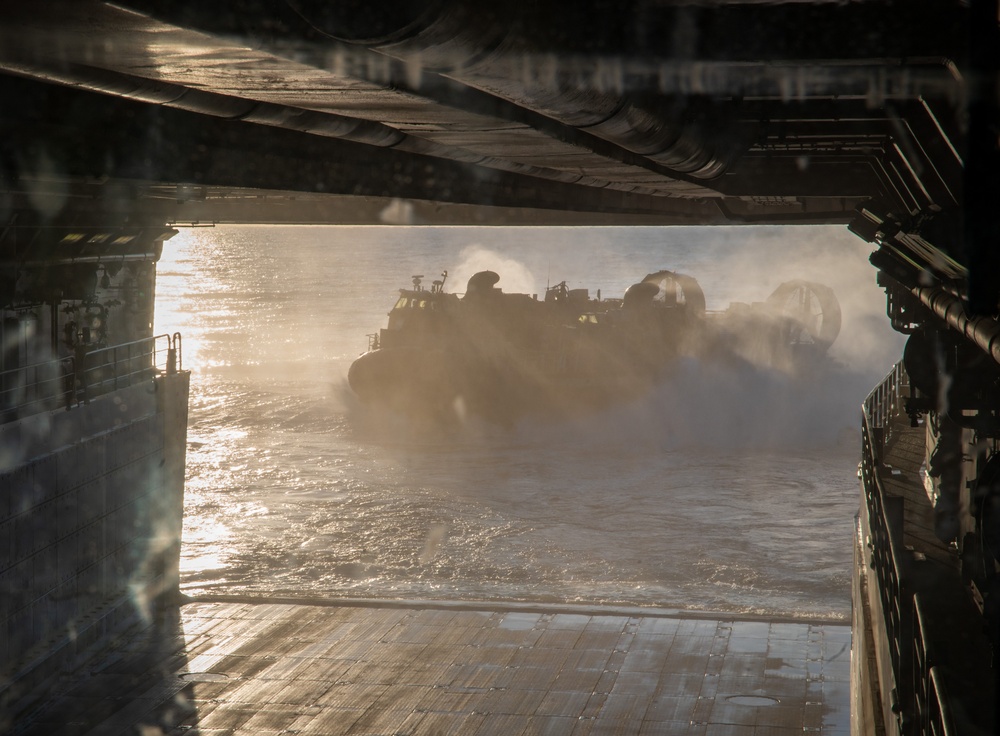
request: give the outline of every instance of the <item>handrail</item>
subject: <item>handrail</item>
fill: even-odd
[[[886,690],[893,693],[892,709],[902,721],[912,708],[913,692],[912,682],[907,673],[911,671],[909,611],[909,595],[904,577],[897,562],[902,540],[891,529],[901,523],[903,509],[895,498],[891,504],[892,510],[886,508],[888,501],[880,475],[893,414],[898,413],[899,388],[902,368],[898,364],[869,395],[863,404],[862,429],[862,478],[870,538],[867,543],[871,551],[870,564],[875,576],[888,643],[893,681]]]
[[[0,372],[0,422],[10,421],[25,416],[62,407],[69,409],[80,403],[86,403],[95,396],[139,383],[160,374],[172,374],[182,369],[181,336],[178,331],[172,335],[164,334],[88,351],[82,346],[78,347],[75,355]]]
[[[903,562],[907,558],[902,536],[903,499],[887,494],[880,475],[886,447],[891,438],[893,424],[904,414],[902,390],[909,380],[900,362],[869,395],[863,403],[862,422],[862,454],[861,473],[869,530],[870,565],[875,575],[888,642],[893,682],[889,684],[895,698],[892,708],[899,719],[902,731],[915,734],[951,734],[953,730],[943,688],[925,632],[919,603],[910,586]]]
[[[944,684],[939,669],[936,665],[937,657],[933,647],[933,643],[926,630],[924,608],[920,595],[916,593],[913,597],[914,617],[915,621],[913,641],[914,650],[913,673],[913,681],[915,693],[914,712],[917,732],[945,736],[954,732],[951,715]]]
[[[37,413],[72,404],[74,395],[72,378],[75,372],[75,361],[72,356],[60,359],[42,362],[20,368],[3,371],[0,375],[0,421],[9,421],[25,414]]]
[[[171,374],[183,370],[182,351],[182,337],[180,332],[175,332],[172,336],[168,356],[167,374]]]
[[[864,402],[864,414],[868,421],[870,429],[874,430],[880,441],[877,450],[879,461],[884,455],[884,448],[891,438],[892,419],[901,414],[902,387],[908,384],[908,378],[901,362],[896,364],[879,385],[874,388]]]
[[[930,666],[929,671],[931,701],[930,702],[928,732],[940,736],[952,736],[955,732],[947,693],[940,673],[940,669],[936,666]]]
[[[86,402],[93,396],[127,387],[151,378],[157,373],[168,373],[170,368],[170,354],[173,349],[173,339],[168,335],[164,334],[98,349],[85,353],[77,368],[78,395]]]

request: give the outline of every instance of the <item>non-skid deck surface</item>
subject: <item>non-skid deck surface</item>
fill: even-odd
[[[850,626],[601,613],[600,609],[556,612],[194,602],[182,606],[173,621],[145,631],[93,661],[86,673],[63,683],[62,693],[15,728],[23,734],[202,734],[271,736],[277,734],[498,734],[706,734],[849,734]]]

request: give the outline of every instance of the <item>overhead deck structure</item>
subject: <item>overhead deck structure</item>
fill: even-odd
[[[3,165],[7,189],[53,211],[94,209],[78,201],[100,202],[104,214],[155,214],[173,221],[306,219],[326,221],[342,214],[326,194],[410,198],[433,202],[640,217],[649,222],[698,224],[847,222],[866,200],[900,217],[937,207],[953,213],[962,201],[967,99],[976,92],[977,41],[970,9],[951,1],[924,2],[918,15],[902,2],[654,2],[510,3],[328,3],[321,0],[256,0],[198,3],[141,0],[76,2],[6,3],[0,14],[0,69],[5,100]],[[508,212],[477,217],[505,223]]]
[[[110,571],[135,563],[118,546],[100,558],[100,586],[86,565],[52,583],[49,566],[66,560],[86,529],[120,526],[121,514],[149,511],[128,501],[96,520],[82,514],[43,543],[27,533],[54,507],[87,508],[90,492],[132,477],[127,454],[102,450],[92,480],[77,485],[53,439],[13,444],[33,427],[57,425],[104,449],[110,416],[87,391],[135,391],[137,386],[106,386],[108,374],[153,377],[182,401],[186,394],[177,335],[160,344],[138,317],[151,307],[152,266],[172,225],[209,222],[679,224],[843,223],[872,244],[893,327],[912,335],[893,404],[926,433],[931,512],[949,573],[973,603],[987,632],[981,646],[998,646],[998,476],[1000,242],[997,0],[860,1],[647,0],[514,3],[288,0],[179,1],[169,0],[11,0],[0,5],[0,304],[3,313],[2,436],[10,448],[0,469],[10,499],[0,523],[13,534],[9,558],[0,558],[6,653],[26,681],[44,686],[53,649],[66,642],[67,586],[86,593],[91,619],[114,629],[121,586]],[[876,641],[856,675],[880,697],[860,698],[855,717],[891,732],[910,733],[957,723],[955,712],[927,707],[944,675],[923,649],[906,656],[921,611],[908,579],[917,560],[895,527],[908,521],[892,485],[878,480],[889,449],[888,410],[876,402],[866,410],[866,477],[856,587],[857,627],[876,632]],[[151,475],[170,457],[166,480],[176,497],[184,414],[148,397],[134,404],[154,450],[134,448]],[[145,589],[153,599],[170,592],[177,539],[168,540]],[[30,695],[6,685],[3,703],[22,702]],[[40,480],[56,483],[49,496],[37,496]],[[967,728],[992,729],[979,715]],[[869,561],[881,571],[868,581]]]

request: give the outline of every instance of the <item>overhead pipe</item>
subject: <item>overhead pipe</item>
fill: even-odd
[[[28,67],[11,69],[10,65],[0,62],[0,68],[23,73],[67,86],[86,89],[217,118],[247,122],[295,130],[325,137],[336,138],[383,148],[397,146],[407,137],[403,133],[382,123],[266,102],[245,99],[120,72],[65,63],[58,67]]]
[[[266,125],[383,148],[392,148],[408,153],[431,156],[554,181],[627,191],[648,196],[658,196],[663,194],[656,188],[607,180],[553,168],[543,167],[486,155],[458,147],[443,145],[406,133],[380,122],[259,101],[246,100],[203,90],[193,90],[176,84],[100,69],[84,69],[76,65],[66,65],[62,68],[13,67],[0,60],[0,70],[12,71],[66,86],[96,91],[218,118]]]
[[[967,313],[965,304],[961,298],[939,286],[933,287],[913,287],[908,290],[925,306],[957,332],[963,335],[978,346],[1000,364],[1000,322],[989,316],[978,316],[970,317]]]
[[[616,145],[655,164],[701,180],[713,179],[727,170],[732,154],[731,145],[719,145],[691,119],[693,113],[684,104],[671,107],[632,99],[621,89],[620,70],[607,69],[606,89],[581,86],[575,77],[583,71],[600,78],[602,69],[575,69],[553,56],[539,55],[515,29],[513,18],[489,12],[482,4],[468,2],[384,3],[374,6],[365,1],[362,13],[350,3],[329,3],[324,0],[287,0],[305,20],[322,33],[345,42],[362,45],[410,64],[416,81],[425,69],[457,80]]]
[[[915,297],[921,304],[955,331],[978,346],[1000,365],[1000,323],[990,315],[969,316],[966,304],[960,296],[942,286],[919,286],[921,275],[920,268],[915,262],[902,259],[899,254],[884,246],[870,255],[869,260],[881,273],[886,275]]]

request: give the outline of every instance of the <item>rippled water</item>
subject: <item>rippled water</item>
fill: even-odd
[[[158,273],[157,332],[183,332],[183,364],[192,374],[182,580],[184,591],[434,599],[558,601],[848,617],[852,521],[857,508],[858,408],[865,394],[899,353],[863,244],[841,228],[588,228],[335,228],[262,226],[188,229],[167,243]],[[735,300],[763,300],[781,280],[803,275],[835,286],[844,304],[845,329],[823,374],[796,381],[758,369],[683,363],[674,379],[641,402],[571,422],[531,421],[506,429],[471,422],[459,432],[436,432],[360,407],[346,386],[346,372],[411,276],[450,270],[449,290],[462,292],[467,275],[484,266],[499,272],[505,291],[542,292],[547,281],[617,296],[648,272],[670,267],[698,277],[713,309]]]

